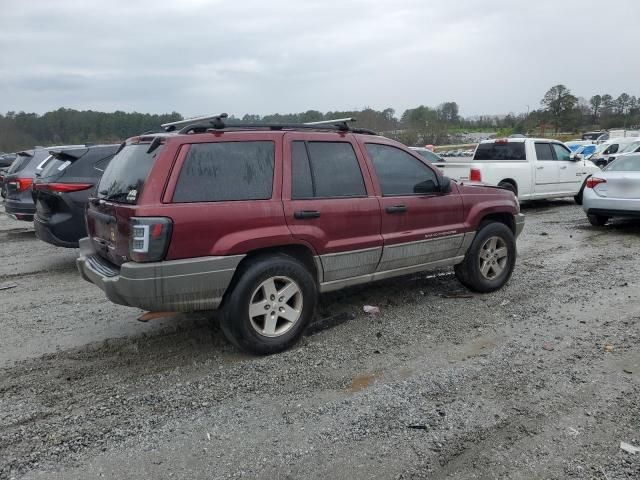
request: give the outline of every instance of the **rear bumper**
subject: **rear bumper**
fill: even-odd
[[[524,214],[519,213],[514,216],[515,228],[515,234],[516,238],[520,235],[524,228],[525,224],[525,218]]]
[[[34,216],[35,212],[35,206],[32,204],[26,204],[22,202],[17,201],[13,201],[7,198],[5,202],[5,213],[16,220],[33,221]]]
[[[611,198],[599,196],[591,190],[585,189],[583,196],[583,210],[589,215],[614,216],[640,217],[640,199]]]
[[[78,248],[78,242],[73,242],[67,241],[56,236],[52,228],[41,220],[36,215],[33,220],[34,220],[34,228],[36,236],[38,239],[56,246],[68,248]]]
[[[191,311],[215,309],[220,305],[222,298],[230,283],[237,267],[244,255],[213,257],[201,257],[190,259],[144,263],[126,262],[119,269],[105,260],[97,254],[89,238],[80,239],[80,256],[76,261],[78,269],[84,279],[96,285],[104,291],[108,299],[118,304],[154,311]]]
[[[621,210],[611,209],[595,208],[591,208],[586,211],[587,215],[593,215],[611,217],[625,217],[640,218],[640,210],[633,211],[631,210]]]

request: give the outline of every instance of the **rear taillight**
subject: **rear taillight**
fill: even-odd
[[[481,170],[477,168],[471,168],[470,171],[470,175],[469,177],[470,181],[476,182],[480,182],[482,181],[482,177]]]
[[[146,262],[159,261],[163,259],[166,253],[170,240],[172,228],[172,223],[171,219],[164,217],[130,217],[130,230],[129,249],[130,259],[136,262]]]
[[[10,186],[14,187],[17,192],[22,192],[27,190],[31,187],[33,183],[33,179],[31,178],[18,178],[16,179],[11,181],[6,184]]]
[[[94,184],[86,183],[36,183],[32,186],[34,190],[46,191],[58,193],[63,193],[80,191],[90,189]]]
[[[598,185],[604,183],[606,183],[606,180],[601,178],[593,177],[591,177],[587,179],[586,183],[586,187],[589,188],[593,189],[594,188]]]

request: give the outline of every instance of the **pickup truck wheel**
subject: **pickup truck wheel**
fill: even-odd
[[[483,293],[495,291],[503,286],[510,278],[516,263],[516,245],[513,233],[505,224],[495,222],[484,225],[477,234],[462,263],[455,266],[454,270],[459,281],[469,289]]]
[[[577,195],[574,196],[574,200],[577,205],[582,205],[583,201],[583,195],[586,184],[586,179],[585,181],[582,185]]]
[[[510,191],[517,197],[517,190],[516,186],[512,183],[507,181],[503,181],[498,184],[498,187],[509,190]]]
[[[588,220],[592,226],[603,226],[608,222],[609,218],[609,217],[597,215],[587,215]]]
[[[285,255],[277,255],[257,259],[241,271],[239,279],[224,302],[220,320],[222,331],[231,343],[250,353],[263,355],[276,353],[287,349],[297,342],[310,322],[314,313],[317,300],[317,286],[309,270],[293,258]]]

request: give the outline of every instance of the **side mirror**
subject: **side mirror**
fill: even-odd
[[[428,180],[415,184],[413,189],[414,193],[421,194],[430,194],[439,191],[437,184],[432,180]]]
[[[441,179],[440,185],[440,189],[441,193],[450,193],[451,191],[451,180],[450,178],[446,176],[442,176]]]

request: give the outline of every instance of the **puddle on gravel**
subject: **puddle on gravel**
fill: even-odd
[[[377,378],[377,374],[363,374],[353,378],[351,385],[348,389],[349,392],[354,393],[361,391],[367,388],[373,384]]]

